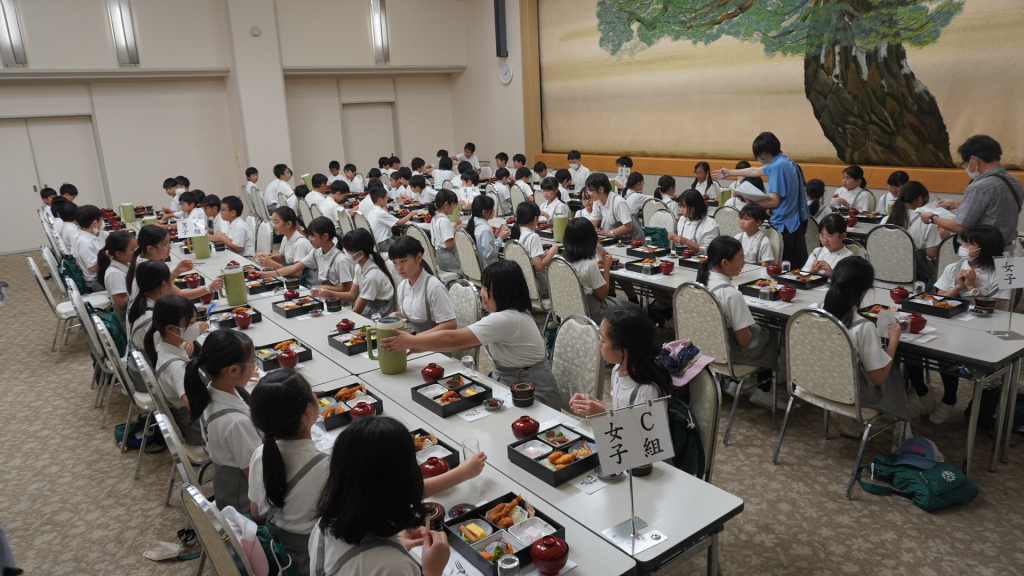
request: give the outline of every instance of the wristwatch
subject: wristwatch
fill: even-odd
[[[934,223],[935,215],[934,213],[929,215],[928,224],[932,224]]]
[[[966,295],[972,297],[981,295],[980,294],[980,289],[976,288],[968,290],[966,294]]]

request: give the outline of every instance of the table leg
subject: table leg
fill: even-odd
[[[1003,438],[1003,424],[1006,413],[1007,400],[1010,387],[1009,379],[1013,376],[1014,370],[1012,367],[1003,376],[1003,381],[1000,390],[1000,398],[997,410],[996,433],[988,467],[989,472],[996,472],[996,466],[997,458]]]
[[[968,431],[965,452],[962,469],[965,476],[969,476],[973,447],[977,430],[977,425],[982,391],[984,382],[986,378],[980,375],[976,375],[974,379],[974,389],[971,413],[968,424]]]
[[[1008,395],[1008,401],[1006,409],[1006,430],[1004,436],[1004,443],[1002,447],[1002,454],[1000,460],[1003,463],[1009,463],[1009,454],[1010,442],[1013,432],[1013,423],[1020,375],[1022,364],[1022,360],[1018,359],[1013,368],[1011,378]]]
[[[707,576],[718,576],[719,572],[719,566],[718,557],[719,553],[718,549],[720,532],[716,531],[711,537],[711,543],[708,548],[707,553]]]

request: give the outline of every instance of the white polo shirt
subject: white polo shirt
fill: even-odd
[[[285,262],[292,263],[298,262],[302,260],[314,250],[311,243],[297,228],[290,237],[283,237],[279,249],[280,254],[283,255]]]
[[[306,267],[317,271],[317,283],[335,286],[340,286],[345,283],[353,281],[355,264],[351,258],[343,251],[339,250],[337,246],[333,246],[325,255],[321,249],[313,249],[300,260]]]
[[[208,385],[207,389],[212,401],[203,412],[204,420],[219,411],[230,407],[241,411],[228,413],[203,426],[203,438],[207,453],[215,464],[242,469],[248,469],[255,450],[261,446],[262,440],[252,421],[248,405],[235,393],[227,393]]]
[[[376,300],[389,300],[394,294],[394,288],[391,282],[383,271],[375,264],[371,258],[367,260],[363,266],[356,265],[356,277],[353,282],[359,287],[359,298],[369,301]]]
[[[801,271],[809,271],[815,260],[820,260],[825,262],[834,270],[837,264],[843,259],[854,255],[849,249],[844,246],[835,252],[830,252],[826,247],[821,247],[814,249],[802,268]]]
[[[708,288],[719,301],[726,314],[730,329],[734,331],[741,330],[756,323],[740,291],[732,285],[728,276],[715,272],[709,272]]]
[[[372,230],[376,243],[385,242],[393,237],[392,227],[397,223],[399,219],[392,215],[386,210],[377,205],[373,205],[370,210],[365,216]]]
[[[750,264],[761,265],[764,261],[774,261],[774,253],[771,246],[771,243],[767,237],[762,231],[758,230],[754,235],[748,236],[745,232],[741,232],[734,237],[742,242],[744,253],[744,261]]]
[[[78,265],[81,270],[83,277],[86,281],[95,281],[97,276],[96,271],[91,271],[87,268],[97,266],[98,254],[99,250],[104,247],[104,242],[101,238],[96,236],[89,232],[76,227],[76,231],[71,238],[70,248]]]
[[[480,170],[480,163],[478,158],[475,153],[472,156],[466,157],[464,153],[456,155],[456,165],[463,161],[468,161],[472,165],[474,170]]]
[[[276,512],[273,522],[276,527],[295,534],[308,534],[316,523],[317,502],[321,491],[328,479],[330,467],[330,458],[324,458],[313,467],[289,492],[286,496],[283,508]],[[320,454],[312,440],[289,440],[277,439],[276,443],[284,462],[285,476],[288,481],[313,458]],[[248,495],[250,500],[256,503],[260,517],[267,519],[276,508],[269,502],[263,480],[263,465],[262,458],[264,446],[260,444],[253,453],[249,466],[249,478]]]
[[[417,323],[421,323],[430,320],[439,324],[455,318],[455,312],[448,293],[443,284],[435,277],[422,270],[415,285],[411,285],[407,279],[402,281],[398,288],[398,306],[405,318]],[[427,318],[426,300],[430,305],[430,314],[433,318]]]
[[[242,248],[241,255],[245,257],[252,257],[255,252],[255,239],[246,222],[239,216],[227,224],[226,234],[234,245]]]
[[[696,243],[700,246],[700,252],[705,253],[712,240],[720,235],[719,225],[714,219],[707,215],[702,219],[697,222],[681,216],[677,223],[677,235],[684,237]]]
[[[496,364],[508,368],[524,368],[532,366],[546,358],[545,345],[536,322],[528,312],[520,312],[514,309],[509,309],[492,313],[468,327],[487,350]]]

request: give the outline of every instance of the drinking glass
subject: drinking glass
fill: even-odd
[[[782,273],[787,273],[791,271],[791,263],[788,261],[782,261],[781,265]]]
[[[464,355],[461,360],[464,367],[468,372],[471,375],[475,374],[475,358],[471,355]]]
[[[480,448],[479,439],[469,438],[462,442],[463,454],[464,461],[470,458],[474,455],[480,452]]]
[[[769,286],[762,286],[759,290],[759,299],[764,302],[770,301],[771,289]]]
[[[520,563],[518,558],[514,555],[504,555],[498,561],[498,576],[520,576]]]
[[[920,281],[916,281],[914,284],[914,291],[912,294],[916,295],[924,293],[926,286],[924,282]]]

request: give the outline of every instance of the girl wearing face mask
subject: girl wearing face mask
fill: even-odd
[[[924,185],[916,181],[906,182],[898,191],[898,195],[892,204],[890,214],[881,220],[881,224],[892,224],[905,229],[914,243],[917,268],[918,279],[926,281],[934,276],[934,265],[933,260],[938,256],[938,248],[942,240],[938,227],[933,224],[926,223],[920,219],[920,208],[929,202],[929,192]]]
[[[385,317],[395,311],[395,293],[393,280],[382,257],[376,251],[376,241],[369,231],[362,229],[356,229],[347,233],[341,242],[345,252],[357,265],[354,279],[349,290],[345,291],[333,290],[322,286],[312,292],[313,297],[318,298],[336,296],[347,302],[353,302],[352,310],[356,313],[370,318],[375,313]]]
[[[195,340],[209,327],[207,323],[196,323],[196,307],[184,297],[173,295],[166,295],[159,298],[153,307],[152,317],[153,321],[144,338],[145,354],[153,367],[159,388],[170,410],[185,443],[194,446],[202,446],[202,434],[199,421],[193,421],[190,416],[188,399],[185,393],[185,367],[192,353]]]
[[[854,254],[845,246],[844,241],[846,237],[847,227],[845,220],[837,214],[830,214],[821,221],[818,238],[823,247],[814,249],[801,270],[806,272],[831,276],[836,265],[842,260]]]
[[[961,244],[959,251],[960,261],[947,266],[935,283],[935,292],[942,296],[963,299],[979,296],[997,298],[997,308],[1006,309],[1010,296],[1010,290],[997,288],[998,278],[993,259],[1002,256],[1004,246],[1001,232],[992,225],[976,225],[966,229],[960,236]],[[943,394],[940,403],[928,396],[929,390],[924,378],[923,367],[907,366],[911,382],[929,416],[929,421],[935,424],[943,424],[948,418],[956,402],[959,380],[958,365],[944,367],[940,373],[943,384]]]

